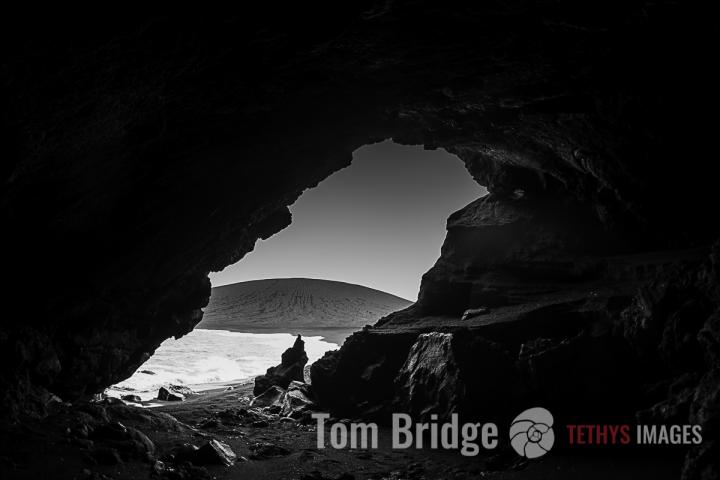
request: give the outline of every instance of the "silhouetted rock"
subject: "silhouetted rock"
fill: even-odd
[[[169,401],[184,401],[185,397],[183,394],[175,392],[165,387],[161,387],[158,392],[158,397],[157,395],[158,400]]]
[[[303,371],[308,359],[304,349],[304,342],[299,334],[292,347],[287,349],[282,355],[280,364],[274,367],[269,367],[265,375],[255,377],[255,385],[252,393],[257,396],[268,390],[271,386],[277,386],[286,389],[293,380],[302,382],[304,379]]]
[[[168,385],[159,389],[157,398],[160,400],[169,401],[184,401],[186,397],[197,393],[188,387],[180,385]]]
[[[251,407],[266,407],[274,405],[281,405],[285,390],[277,385],[273,385],[252,400],[250,404]]]
[[[420,335],[408,354],[405,364],[401,367],[395,380],[396,395],[394,405],[397,410],[403,411],[422,421],[430,420],[430,415],[437,414],[439,419],[449,420],[451,413],[474,417],[492,412],[493,416],[500,416],[514,409],[516,404],[522,401],[524,390],[523,380],[515,365],[515,359],[499,345],[466,331],[461,331],[453,334],[436,332]]]
[[[384,335],[374,329],[367,329],[355,333],[347,339],[340,350],[328,352],[311,366],[311,384],[316,397],[322,406],[355,416],[367,409],[375,409],[379,404],[389,405],[394,388],[394,378],[406,359],[409,351],[420,332],[400,332],[390,335]]]
[[[458,413],[464,401],[465,388],[460,377],[460,367],[457,362],[452,344],[453,335],[434,332],[420,335],[408,354],[407,360],[400,370],[395,381],[397,393],[395,402],[400,409],[421,420],[429,420],[431,414],[437,414],[440,419],[449,419],[451,413]]]
[[[121,399],[128,402],[137,403],[142,403],[142,399],[138,395],[134,395],[130,394],[132,395],[123,395],[122,394]]]
[[[289,384],[286,394],[283,398],[281,411],[279,412],[281,416],[286,417],[299,418],[305,412],[314,408],[315,404],[310,386],[302,382],[294,381]]]
[[[293,381],[288,385],[287,391],[301,391],[305,395],[309,397],[313,397],[312,389],[312,385],[308,384],[303,381]]]

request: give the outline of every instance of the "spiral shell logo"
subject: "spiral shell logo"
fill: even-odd
[[[547,453],[552,447],[554,443],[554,433],[552,428],[553,422],[553,415],[547,410],[540,407],[534,407],[523,412],[515,418],[510,427],[510,433],[511,445],[519,455],[531,459],[540,457]]]

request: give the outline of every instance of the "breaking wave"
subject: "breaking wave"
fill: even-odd
[[[194,386],[201,391],[206,384],[215,384],[225,382],[243,383],[252,381],[254,377],[265,372],[268,367],[278,364],[282,353],[293,344],[295,336],[285,333],[246,333],[217,330],[196,329],[180,339],[168,339],[156,350],[155,354],[128,379],[111,387],[108,392],[112,395],[131,393],[139,395],[144,400],[154,398],[162,385],[177,384]],[[325,341],[321,336],[303,337],[310,364],[320,358],[325,352],[339,348],[336,344]]]

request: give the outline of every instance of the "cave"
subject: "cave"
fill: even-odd
[[[211,292],[208,275],[240,260],[261,240],[290,225],[289,207],[303,192],[349,164],[356,149],[383,140],[444,150],[460,158],[475,181],[490,192],[450,216],[440,258],[422,278],[418,302],[357,333],[313,366],[310,378],[318,403],[341,418],[385,418],[390,405],[420,416],[459,409],[470,418],[492,410],[501,422],[536,402],[556,413],[556,422],[696,424],[703,428],[703,443],[672,453],[675,477],[716,478],[720,333],[718,275],[720,225],[711,219],[716,181],[706,146],[710,126],[699,121],[709,102],[706,44],[697,8],[676,2],[406,1],[358,1],[286,7],[249,6],[239,15],[87,16],[72,14],[9,15],[3,19],[2,134],[5,148],[1,202],[6,257],[5,312],[0,331],[0,402],[4,447],[12,444],[20,425],[40,422],[58,405],[98,412],[87,399],[133,373],[167,337],[186,335],[200,321]],[[442,355],[455,373],[439,372],[441,382],[402,370],[408,356]],[[3,479],[29,476],[12,458],[2,462]],[[487,309],[489,314],[462,320],[471,309]],[[637,459],[650,472],[655,459]]]

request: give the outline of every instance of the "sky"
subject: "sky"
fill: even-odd
[[[416,300],[422,275],[433,265],[439,256],[448,216],[487,192],[474,182],[460,160],[443,150],[426,151],[420,146],[403,146],[386,141],[363,147],[354,152],[352,165],[328,177],[315,188],[306,190],[290,208],[293,218],[290,226],[266,240],[257,242],[254,250],[237,263],[209,276],[214,286],[259,279],[301,277],[334,280],[362,285],[387,292],[412,301]]]

